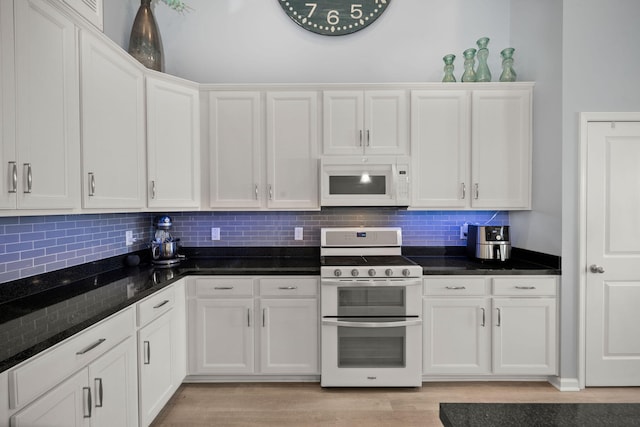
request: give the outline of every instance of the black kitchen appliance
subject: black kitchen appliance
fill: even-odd
[[[169,231],[173,225],[171,217],[167,215],[154,217],[154,224],[156,228],[153,239],[151,243],[152,263],[157,266],[169,267],[179,264],[182,258],[178,253],[179,243],[179,239],[175,239]]]
[[[510,260],[511,251],[510,230],[509,226],[468,225],[467,238],[467,253],[469,257],[477,259],[504,262]]]

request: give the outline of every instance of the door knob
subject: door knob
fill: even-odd
[[[592,273],[598,273],[600,274],[605,272],[605,269],[601,266],[595,265],[597,264],[592,264],[589,268]]]

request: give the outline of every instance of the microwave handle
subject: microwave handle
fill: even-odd
[[[323,319],[322,322],[323,325],[332,326],[348,327],[359,328],[389,328],[394,327],[415,326],[419,326],[422,324],[422,320],[420,319],[401,321],[383,322],[359,322],[345,321],[329,319]]]

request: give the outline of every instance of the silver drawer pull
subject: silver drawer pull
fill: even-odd
[[[11,172],[11,188],[7,191],[10,193],[17,193],[17,186],[18,176],[17,165],[15,161],[11,161],[7,163],[9,163],[9,167]]]
[[[446,289],[453,290],[463,290],[467,288],[464,286],[446,286]]]
[[[107,340],[103,338],[102,338],[91,344],[85,348],[77,352],[76,351],[76,355],[82,355],[92,350]]]
[[[537,288],[534,286],[515,286],[516,289],[525,290],[532,290]]]
[[[143,341],[143,364],[147,365],[150,364],[150,342],[148,341]]]
[[[83,417],[86,418],[91,418],[92,414],[92,400],[91,391],[90,387],[84,387],[82,388],[83,394]]]
[[[222,286],[218,287],[214,287],[215,290],[232,290],[233,288],[233,286]]]
[[[30,163],[24,163],[22,168],[25,168],[26,172],[26,188],[24,189],[24,193],[27,194],[31,193],[32,191],[33,178],[32,171],[32,167]]]
[[[279,287],[278,289],[283,290],[293,290],[297,289],[297,286],[281,286],[283,287]]]
[[[96,399],[95,406],[96,408],[103,407],[103,383],[102,378],[95,378],[94,380],[94,384],[96,391]]]
[[[171,301],[169,300],[166,300],[162,301],[162,302],[158,304],[153,307],[155,309],[159,308],[165,305]]]

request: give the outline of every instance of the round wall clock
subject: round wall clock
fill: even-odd
[[[291,19],[306,30],[323,35],[346,35],[364,29],[376,20],[386,9],[391,0],[357,0],[353,1],[347,0],[278,0],[279,4]]]

